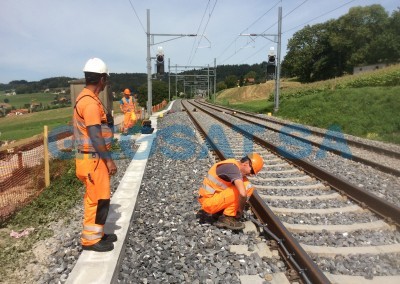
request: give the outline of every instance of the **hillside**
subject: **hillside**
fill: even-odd
[[[263,99],[269,99],[273,95],[274,91],[275,85],[274,81],[267,81],[266,83],[262,83],[253,85],[239,87],[227,89],[220,92],[217,96],[217,103],[224,103],[234,104],[241,103],[244,101],[255,101]],[[298,88],[302,84],[297,82],[290,82],[283,81],[281,84],[281,90]]]
[[[339,128],[345,133],[366,138],[400,144],[400,64],[373,71],[345,76],[329,80],[306,84],[291,82],[281,82],[279,111],[273,115],[299,123],[329,129],[334,126]],[[273,90],[274,83],[268,82],[264,84],[229,89],[222,91],[217,95],[216,103],[247,111],[262,113],[273,112],[274,104]]]

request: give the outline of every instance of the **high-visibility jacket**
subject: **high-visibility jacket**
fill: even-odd
[[[122,111],[125,112],[130,112],[135,111],[135,106],[134,101],[132,96],[129,96],[129,98],[124,97],[121,99],[122,105],[121,103]]]
[[[240,169],[240,164],[237,160],[233,159],[228,159],[223,161],[222,161],[215,164],[211,167],[203,181],[203,183],[199,191],[199,195],[206,198],[212,196],[216,193],[218,193],[228,188],[235,188],[235,186],[232,182],[223,180],[217,176],[216,170],[219,165],[231,163],[236,165]],[[248,177],[243,177],[243,180],[246,191],[248,197],[250,197],[254,190],[254,188],[251,183],[247,178]]]
[[[96,104],[98,108],[100,115],[100,121],[97,116],[93,116],[90,121],[90,125],[100,124],[101,126],[102,137],[104,138],[107,149],[111,148],[113,137],[113,127],[107,123],[107,116],[100,100],[93,92],[88,89],[84,88],[83,90],[77,98],[75,103],[73,119],[74,119],[74,134],[75,144],[78,150],[82,151],[91,152],[96,152],[91,142],[85,122],[85,120],[82,115],[84,111],[86,106],[90,104]]]
[[[223,211],[223,214],[227,216],[236,216],[240,205],[240,194],[235,185],[218,177],[216,171],[217,167],[222,164],[232,163],[239,167],[240,167],[239,162],[234,159],[230,159],[217,163],[209,170],[207,175],[204,179],[199,191],[200,198],[198,200],[200,203],[203,210],[210,214],[214,214]],[[249,180],[245,177],[243,177],[243,181],[248,197],[250,197],[254,189]]]

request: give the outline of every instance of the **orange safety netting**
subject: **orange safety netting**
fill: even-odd
[[[0,221],[4,220],[13,214],[15,211],[31,201],[44,189],[45,185],[44,158],[44,146],[43,137],[23,145],[12,147],[12,143],[6,150],[0,151]],[[71,132],[63,130],[63,132],[49,136],[49,141],[48,145],[50,158],[60,157],[66,148],[71,148]]]

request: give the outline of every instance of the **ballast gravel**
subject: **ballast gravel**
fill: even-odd
[[[324,230],[315,234],[311,235],[307,233],[292,233],[295,238],[301,243],[318,246],[343,247],[354,247],[373,246],[395,244],[400,244],[400,232],[390,230],[370,231],[360,230],[349,232],[336,232],[334,233]]]
[[[118,278],[118,283],[240,283],[239,275],[258,275],[263,278],[267,274],[285,270],[285,264],[278,259],[260,258],[255,252],[249,256],[230,252],[229,248],[233,245],[247,245],[250,250],[261,241],[254,233],[245,234],[241,231],[233,233],[229,230],[219,229],[208,223],[201,224],[196,214],[200,207],[197,200],[197,192],[205,174],[213,163],[208,156],[202,153],[202,146],[194,135],[182,135],[183,129],[191,127],[190,124],[177,128],[177,124],[183,125],[188,121],[186,113],[175,113],[164,116],[158,123],[160,133],[155,141],[151,156],[147,164],[126,244],[125,256],[121,262],[120,272]],[[189,140],[183,143],[191,144],[191,154],[183,155],[173,142],[182,141],[178,138]],[[174,128],[179,130],[174,134]]]

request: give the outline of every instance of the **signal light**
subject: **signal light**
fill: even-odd
[[[276,58],[274,55],[269,55],[268,58],[268,63],[270,64],[274,64],[275,66]]]
[[[157,73],[161,75],[164,74],[164,55],[157,55],[156,59],[157,63]]]

